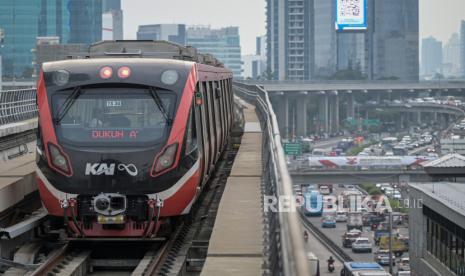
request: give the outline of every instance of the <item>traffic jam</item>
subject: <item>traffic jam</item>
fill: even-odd
[[[402,187],[388,183],[380,183],[376,184],[350,185],[340,184],[336,185],[330,184],[294,184],[294,191],[302,213],[308,221],[318,228],[335,244],[344,250],[355,262],[364,263],[375,263],[383,267],[388,271],[390,264],[395,275],[409,275],[410,270],[408,253],[409,249],[408,224],[408,215],[402,207]],[[328,268],[331,273],[333,268]],[[326,260],[320,260],[322,264]]]

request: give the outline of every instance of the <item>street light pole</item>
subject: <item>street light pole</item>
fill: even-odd
[[[389,213],[389,272],[392,276],[393,274],[392,255],[392,209]]]

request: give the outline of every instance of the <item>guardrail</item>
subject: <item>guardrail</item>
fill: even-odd
[[[0,125],[8,124],[33,118],[37,116],[36,93],[36,89],[23,89],[19,90],[0,91]]]
[[[263,164],[262,187],[264,195],[280,198],[281,197],[291,198],[292,194],[292,182],[287,168],[277,121],[276,117],[266,91],[257,86],[252,86],[236,83],[234,85],[236,95],[255,105],[257,113],[261,123],[263,135],[262,136],[262,159]],[[300,228],[300,224],[297,212],[293,210],[290,212],[265,212],[265,246],[266,250],[265,275],[309,275],[308,264],[304,246],[303,237]]]

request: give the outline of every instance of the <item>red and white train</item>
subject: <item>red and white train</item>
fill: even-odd
[[[130,237],[135,238],[155,236],[162,225],[169,224],[180,216],[188,214],[214,169],[227,142],[233,119],[232,73],[211,56],[197,54],[195,50],[166,42],[107,41],[92,45],[86,58],[44,63],[38,84],[37,99],[39,110],[39,123],[37,145],[37,184],[44,206],[55,220],[63,223],[73,237]]]

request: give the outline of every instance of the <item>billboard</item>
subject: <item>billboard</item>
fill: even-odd
[[[337,31],[352,30],[367,30],[367,0],[336,0],[336,19],[335,26]]]

